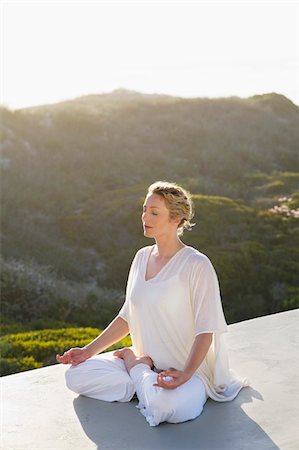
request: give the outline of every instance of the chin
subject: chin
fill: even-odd
[[[151,236],[151,232],[148,230],[144,230],[144,236],[146,237],[153,238],[153,236]]]

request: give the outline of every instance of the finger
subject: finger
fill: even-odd
[[[166,373],[164,374],[159,374],[159,379],[160,379],[167,382],[172,381],[173,381],[173,378],[176,378],[174,377],[178,375],[172,376],[171,377],[170,373]]]
[[[161,387],[161,382],[162,378],[161,378],[160,374],[157,375],[157,378],[156,382],[152,385],[155,386]]]
[[[160,383],[153,384],[153,386],[157,386],[165,389],[175,389],[177,386],[177,384],[175,384],[168,382],[158,382]]]
[[[65,360],[64,355],[56,355],[56,358],[59,362],[64,363],[65,363]]]
[[[72,363],[73,355],[72,351],[69,351],[65,354],[67,363],[71,364]]]
[[[68,355],[65,354],[61,356],[60,362],[62,362],[64,364],[68,364],[70,363],[70,359]]]
[[[166,380],[159,374],[157,378],[157,382],[152,386],[158,386],[166,388],[170,388],[178,386],[177,385],[177,380]]]
[[[171,376],[170,377],[177,379],[179,376],[179,374],[174,372],[168,371],[162,374],[162,376],[163,378]]]
[[[177,384],[177,380],[168,380],[162,379],[161,382],[163,385],[169,386],[175,384]]]
[[[59,362],[63,364],[67,364],[67,362],[64,356],[61,356],[59,360]]]

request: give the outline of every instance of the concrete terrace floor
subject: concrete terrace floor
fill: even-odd
[[[7,376],[2,378],[2,450],[89,450],[93,449],[106,450],[123,450],[212,449],[243,450],[252,449],[259,450],[272,449],[299,450],[298,345],[298,329],[299,309],[244,321],[229,325],[229,331],[226,335],[230,358],[230,367],[243,376],[249,377],[252,386],[243,388],[233,402],[216,402],[209,398],[201,415],[194,420],[179,424],[163,423],[156,427],[150,427],[136,407],[137,399],[127,403],[110,403],[76,395],[67,389],[64,382],[64,372],[68,366],[56,365]]]

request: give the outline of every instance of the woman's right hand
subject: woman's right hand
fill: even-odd
[[[83,347],[84,348],[75,347],[77,348],[72,348],[65,352],[61,355],[57,354],[56,356],[56,360],[60,363],[65,364],[71,364],[74,366],[78,365],[78,364],[83,362],[89,358],[88,352],[87,348]]]

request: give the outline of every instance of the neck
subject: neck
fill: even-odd
[[[174,238],[169,238],[169,236],[166,237],[162,236],[164,237],[155,238],[157,250],[156,256],[158,256],[162,258],[168,258],[172,257],[175,253],[185,246],[185,244],[180,240],[178,236],[172,237]]]

